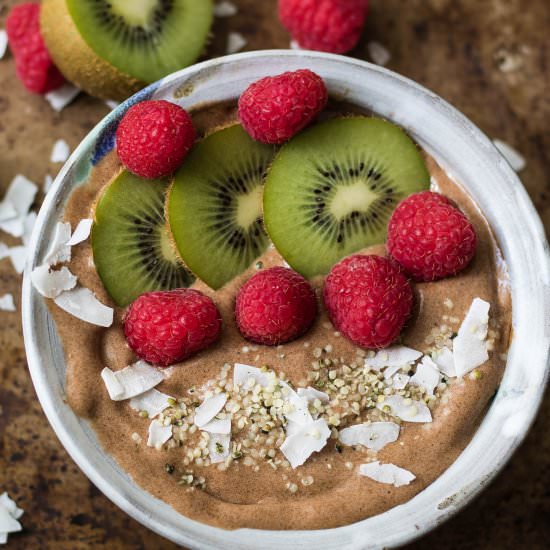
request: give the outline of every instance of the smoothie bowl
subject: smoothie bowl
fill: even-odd
[[[328,548],[373,548],[398,546],[433,528],[470,500],[501,468],[524,437],[537,410],[546,383],[549,339],[545,313],[549,277],[546,239],[536,213],[517,177],[483,134],[443,100],[406,79],[363,62],[325,54],[281,51],[237,55],[193,66],[147,88],[116,109],[91,132],[64,167],[40,212],[24,283],[24,331],[30,370],[41,404],[64,446],[90,479],[132,517],[171,540],[193,548],[274,548],[284,544]],[[123,171],[114,148],[117,123],[133,104],[159,98],[176,103],[190,112],[199,140],[172,179],[150,182]],[[264,77],[304,69],[311,69],[325,81],[331,99],[316,121],[280,148],[253,141],[237,123],[237,99],[250,84]],[[144,292],[182,287],[209,320],[210,334],[194,354],[179,361],[148,355],[142,342],[161,333],[142,320],[167,315],[170,302],[136,302]],[[408,261],[416,244],[399,247],[411,195],[423,202],[428,237],[432,223],[449,224],[432,213],[450,211],[460,225],[463,265],[427,283]],[[271,309],[261,300],[267,284],[269,294],[288,283],[299,304]],[[380,308],[381,302],[392,314],[376,326],[377,342],[367,338],[362,311]],[[382,270],[393,283],[380,294],[371,287],[373,270]],[[268,339],[269,331],[283,330],[279,316],[295,319],[300,329]],[[182,325],[196,326],[188,309]],[[52,284],[50,267],[55,265],[58,279]],[[170,261],[175,250],[186,262]],[[390,215],[390,242],[384,247]],[[393,332],[399,314],[404,322]]]

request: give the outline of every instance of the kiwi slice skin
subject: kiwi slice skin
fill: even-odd
[[[399,202],[412,193],[429,188],[430,177],[423,159],[415,144],[402,129],[389,122],[377,118],[356,116],[325,121],[299,134],[281,148],[274,160],[266,178],[263,203],[265,227],[275,246],[292,268],[309,278],[325,274],[342,258],[365,247],[384,242],[390,216]]]
[[[172,247],[164,216],[164,206],[166,194],[169,184],[168,180],[145,180],[123,169],[108,185],[96,205],[91,241],[96,269],[106,289],[117,305],[121,307],[127,306],[143,293],[158,290],[168,290],[190,286],[195,279],[182,265]]]
[[[176,174],[166,204],[167,216],[174,241],[184,263],[195,275],[213,289],[220,288],[250,266],[254,260],[268,248],[269,242],[262,223],[262,192],[265,173],[274,155],[274,147],[256,142],[237,124],[213,132],[196,145]]]
[[[106,99],[123,100],[148,84],[193,63],[203,51],[213,19],[212,0],[146,0],[140,3],[121,0],[44,0],[41,9],[41,30],[46,44],[53,60],[67,79],[94,96]],[[140,14],[150,8],[148,17],[135,17],[135,13]],[[130,25],[123,23],[131,17]]]

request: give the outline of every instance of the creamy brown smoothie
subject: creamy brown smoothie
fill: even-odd
[[[248,343],[239,333],[234,322],[234,300],[240,285],[259,269],[284,263],[281,256],[272,248],[246,272],[216,292],[197,281],[194,286],[213,298],[220,310],[224,325],[221,337],[215,345],[171,369],[171,376],[156,388],[178,400],[162,414],[173,419],[174,437],[159,450],[145,446],[150,420],[131,408],[127,401],[111,401],[99,375],[104,367],[117,371],[137,361],[126,343],[122,328],[123,310],[115,308],[115,323],[108,330],[81,322],[52,304],[51,309],[64,346],[67,362],[67,400],[76,413],[89,421],[104,448],[141,487],[192,519],[228,529],[245,527],[268,529],[323,529],[349,524],[385,511],[412,498],[440,476],[449,467],[471,440],[502,377],[510,335],[511,317],[510,295],[497,244],[485,219],[468,194],[426,155],[428,169],[440,192],[454,201],[473,223],[479,240],[476,255],[471,265],[457,276],[431,283],[415,284],[416,308],[399,342],[426,354],[449,345],[475,297],[491,303],[488,341],[489,361],[462,378],[444,378],[429,403],[434,422],[418,424],[402,421],[399,439],[377,452],[358,446],[341,445],[333,436],[319,453],[315,453],[301,466],[293,470],[278,448],[284,439],[284,427],[252,422],[243,397],[238,399],[232,394],[233,364],[239,363],[272,369],[295,387],[311,386],[327,393],[332,401],[317,408],[337,436],[336,429],[370,420],[397,420],[371,404],[381,398],[369,390],[383,374],[364,371],[365,352],[336,332],[319,300],[320,313],[311,330],[298,340],[275,348]],[[228,394],[233,413],[232,444],[237,445],[229,460],[214,465],[204,456],[200,430],[189,420],[195,407],[203,400],[205,389],[219,387]],[[120,166],[115,152],[109,153],[93,171],[87,183],[74,191],[66,210],[66,220],[74,227],[81,219],[93,217],[94,202]],[[114,306],[95,270],[90,243],[75,246],[69,268],[104,304]],[[395,487],[358,475],[358,466],[374,460],[399,465],[417,476],[409,485]],[[236,120],[235,104],[207,106],[192,113],[199,134]],[[383,244],[363,252],[384,254]],[[318,291],[322,285],[322,278],[312,281]]]

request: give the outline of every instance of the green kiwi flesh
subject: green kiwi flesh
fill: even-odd
[[[167,200],[167,216],[174,241],[184,263],[197,277],[214,289],[218,289],[250,266],[253,261],[267,249],[269,241],[262,224],[262,196],[264,175],[274,155],[275,148],[253,141],[240,125],[233,125],[210,134],[196,145],[177,172]]]
[[[291,267],[307,277],[325,274],[342,258],[365,247],[384,242],[389,219],[398,202],[412,193],[429,188],[430,177],[423,159],[417,147],[402,129],[382,119],[356,116],[325,121],[299,134],[280,149],[266,178],[264,193],[264,222],[268,233],[275,246]]]
[[[127,171],[123,171],[108,184],[96,206],[94,223],[92,229],[92,246],[95,266],[105,288],[118,306],[123,307],[129,304],[144,292],[187,287],[193,283],[194,278],[183,266],[173,250],[164,215],[165,198],[169,182],[165,180],[145,180]]]
[[[82,38],[97,55],[124,73],[145,82],[153,82],[194,62],[203,51],[213,18],[212,0],[66,0],[69,13]]]

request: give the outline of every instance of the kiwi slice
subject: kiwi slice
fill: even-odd
[[[67,78],[93,95],[113,99],[122,99],[139,88],[193,63],[203,51],[213,19],[213,9],[212,0],[44,0],[41,12],[41,30],[53,60]]]
[[[173,249],[164,216],[164,205],[169,182],[165,180],[145,180],[127,171],[121,171],[108,185],[96,205],[94,222],[92,230],[92,246],[95,265],[98,273],[106,289],[117,305],[123,307],[129,304],[144,292],[187,287],[194,282],[194,277],[183,267]]]
[[[276,248],[291,266],[306,277],[324,274],[341,258],[367,246],[384,242],[389,218],[397,203],[410,194],[429,187],[429,174],[423,159],[414,142],[398,127],[382,119],[362,117],[349,117],[325,121],[303,132],[282,147],[274,160],[265,182],[264,199],[264,218],[266,229]]]
[[[262,197],[264,175],[274,155],[275,148],[253,141],[240,125],[234,125],[214,132],[197,144],[175,175],[175,179],[167,200],[167,215],[172,234],[178,250],[186,266],[199,278],[216,290],[250,266],[253,261],[267,249],[269,241],[262,224]]]

